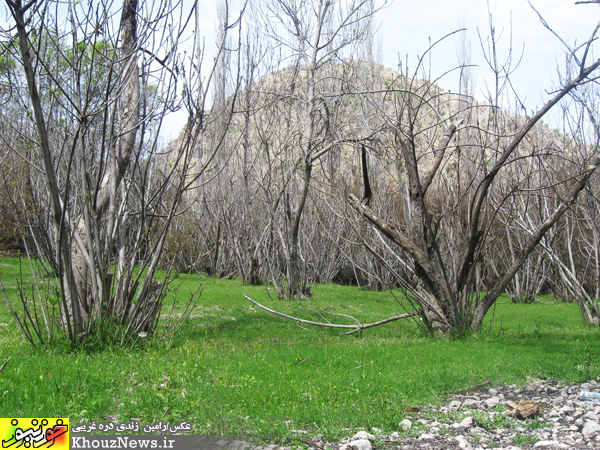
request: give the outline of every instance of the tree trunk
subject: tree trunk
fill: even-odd
[[[124,87],[119,107],[118,118],[119,127],[116,131],[116,140],[110,147],[110,167],[103,179],[98,193],[94,210],[89,211],[89,216],[81,216],[75,225],[76,233],[80,236],[80,240],[73,240],[71,245],[72,261],[72,272],[74,276],[79,300],[86,322],[88,315],[99,316],[101,305],[106,305],[110,296],[111,276],[97,272],[102,262],[94,259],[93,255],[100,256],[89,246],[93,245],[92,240],[99,238],[90,232],[94,227],[92,220],[97,224],[105,213],[109,214],[108,229],[114,224],[116,209],[115,201],[118,187],[130,163],[131,155],[135,146],[139,119],[140,88],[137,55],[137,16],[138,0],[126,0],[123,5],[120,26],[121,45],[119,50],[122,60],[122,69],[120,83]],[[123,318],[129,313],[125,310],[128,303],[120,300],[116,306],[117,314]]]

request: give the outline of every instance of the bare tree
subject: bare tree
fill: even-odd
[[[515,117],[506,123],[497,122],[502,118],[493,102],[491,108],[477,107],[465,98],[453,99],[428,82],[409,76],[399,78],[389,91],[393,104],[393,115],[386,112],[391,133],[390,153],[403,169],[407,190],[407,215],[397,222],[377,213],[353,194],[348,195],[350,205],[400,249],[399,254],[411,269],[412,277],[406,288],[421,310],[424,320],[432,330],[460,335],[481,326],[484,316],[546,234],[575,202],[599,164],[598,156],[590,158],[569,183],[569,187],[559,203],[533,227],[503,271],[495,276],[486,267],[485,256],[494,240],[494,232],[498,222],[496,205],[504,203],[508,195],[518,188],[523,179],[512,180],[505,176],[506,168],[519,163],[525,158],[537,159],[540,150],[527,145],[527,137],[549,110],[580,86],[592,80],[600,62],[588,64],[587,59],[595,34],[578,54],[573,54],[574,70],[555,94],[534,116],[523,120]],[[460,121],[466,110],[473,110],[475,120]],[[503,77],[511,71],[506,67],[495,72]]]
[[[35,131],[33,146],[39,148],[40,160],[33,157],[27,161],[33,172],[37,170],[44,182],[44,191],[37,193],[39,209],[49,206],[48,252],[42,256],[52,261],[59,279],[60,321],[70,340],[75,342],[95,333],[105,325],[120,324],[114,339],[122,344],[131,345],[155,332],[170,280],[156,280],[155,276],[170,225],[184,206],[184,195],[212,162],[217,149],[211,147],[199,160],[195,152],[205,128],[207,82],[201,86],[202,49],[194,46],[188,60],[179,54],[178,45],[198,6],[186,12],[180,3],[145,4],[130,0],[123,3],[117,27],[111,11],[105,4],[69,2],[53,11],[49,2],[7,0],[16,32],[14,54],[22,67],[28,95],[19,99],[23,108],[31,107]],[[160,127],[166,114],[186,107],[190,117],[179,140],[165,151],[161,150]],[[41,293],[37,303],[23,301],[25,312],[18,320],[30,341],[48,342],[51,332],[34,325],[34,334],[27,325],[33,315],[27,305],[43,308],[47,306]],[[13,142],[14,151],[23,153],[18,142]]]
[[[334,133],[330,125],[331,116],[336,112],[332,105],[342,92],[343,69],[337,63],[352,56],[354,46],[367,37],[374,8],[371,0],[348,1],[317,0],[313,1],[292,2],[285,0],[265,1],[261,6],[265,35],[280,51],[280,59],[291,62],[289,69],[278,73],[272,86],[279,89],[272,93],[280,98],[274,105],[278,108],[285,107],[289,112],[283,113],[296,118],[293,122],[288,121],[284,134],[278,138],[278,142],[268,144],[275,154],[273,160],[280,159],[281,169],[280,190],[274,198],[273,211],[280,207],[284,212],[281,222],[276,223],[286,267],[286,298],[294,298],[308,291],[307,281],[304,276],[301,246],[301,226],[303,214],[306,208],[315,167],[321,158],[337,145],[349,139],[339,127]]]

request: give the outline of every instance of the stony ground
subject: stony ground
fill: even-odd
[[[481,386],[471,391],[455,395],[448,403],[441,406],[416,409],[406,413],[409,417],[398,425],[398,431],[388,435],[372,430],[349,434],[348,438],[332,443],[324,442],[318,438],[306,438],[302,432],[298,432],[298,440],[285,446],[258,447],[242,441],[229,442],[222,448],[254,450],[314,449],[349,450],[390,450],[394,449],[409,450],[413,449],[432,450],[474,450],[495,449],[514,450],[537,449],[543,450],[566,449],[600,449],[600,401],[585,401],[580,397],[581,392],[600,392],[600,384],[597,380],[568,385],[550,379],[546,380],[533,380],[524,387],[509,386],[499,387]]]

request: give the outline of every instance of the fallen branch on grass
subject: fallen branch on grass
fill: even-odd
[[[291,316],[271,309],[265,306],[260,304],[244,294],[245,298],[252,303],[262,309],[272,314],[302,323],[324,327],[344,329],[348,329],[352,330],[343,334],[350,334],[394,321],[416,316],[418,316],[419,312],[406,313],[388,318],[377,322],[366,324],[362,324],[356,319],[350,316],[337,314],[331,314],[344,317],[354,320],[357,323],[353,325],[349,324],[337,324],[312,321]]]
[[[8,358],[0,368],[0,373],[2,372],[8,363],[11,359],[13,357],[8,357]]]

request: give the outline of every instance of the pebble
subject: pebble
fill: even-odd
[[[457,410],[461,407],[462,403],[460,401],[454,400],[455,401],[451,401],[448,406],[450,409]]]
[[[412,427],[412,421],[408,419],[404,419],[399,424],[402,430],[407,431],[405,430],[410,430]]]
[[[365,431],[360,431],[354,435],[351,439],[354,441],[361,440],[367,440],[371,442],[374,442],[376,438],[375,437],[375,436]]]
[[[539,441],[533,445],[534,448],[557,448],[561,444],[557,441]]]
[[[582,429],[581,433],[585,439],[590,439],[596,435],[600,430],[600,425],[597,421],[593,420],[586,420],[586,421]]]
[[[372,445],[370,440],[366,439],[357,439],[359,440],[354,440],[347,444],[342,445],[339,450],[372,450]]]
[[[471,428],[473,425],[473,418],[470,416],[462,420],[459,424],[459,428]]]
[[[468,398],[463,401],[462,406],[464,408],[477,409],[481,407],[481,402],[475,399],[471,398]]]
[[[493,397],[486,399],[484,402],[488,409],[491,409],[496,407],[500,402],[500,398],[497,396],[493,396]]]

